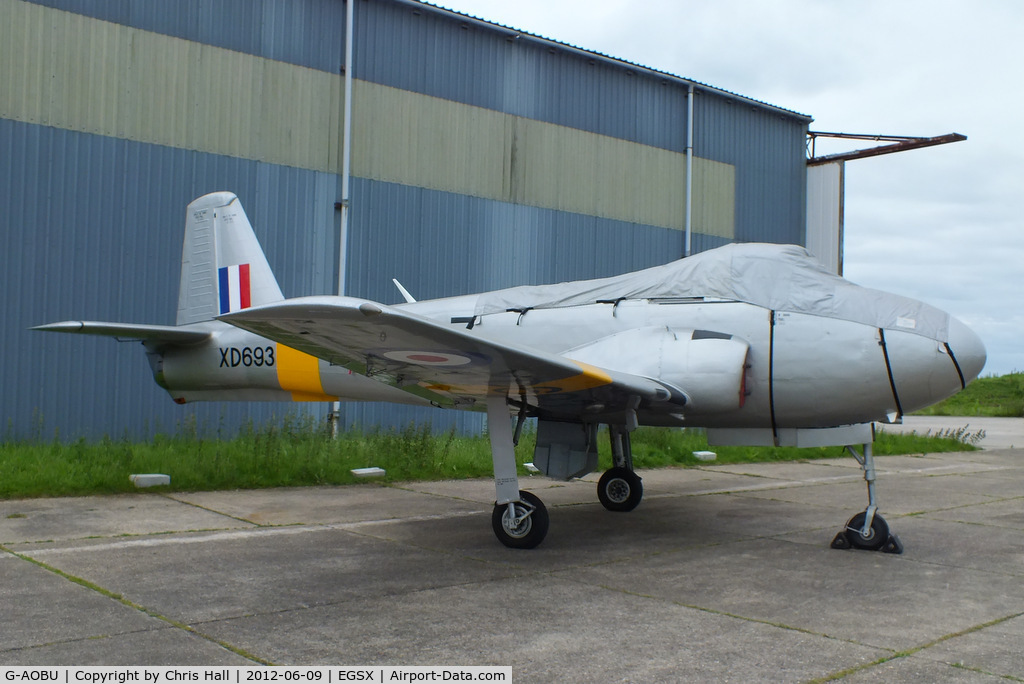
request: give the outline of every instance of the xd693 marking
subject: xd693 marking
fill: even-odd
[[[241,366],[246,367],[259,367],[275,365],[274,346],[258,347],[231,347],[220,347],[219,350],[221,355],[220,368],[227,367],[233,368]]]

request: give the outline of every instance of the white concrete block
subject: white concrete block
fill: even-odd
[[[131,474],[129,477],[130,481],[133,482],[136,487],[141,488],[165,485],[170,485],[171,479],[169,475],[163,474]]]
[[[369,467],[365,468],[352,469],[350,472],[355,476],[361,478],[374,477],[382,477],[387,473],[384,469],[377,467]]]

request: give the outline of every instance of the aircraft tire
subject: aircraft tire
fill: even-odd
[[[492,514],[492,527],[496,536],[501,543],[510,548],[528,549],[537,547],[545,538],[549,527],[549,518],[546,508],[540,498],[528,491],[520,490],[519,495],[520,501],[513,503],[518,513],[532,509],[532,514],[523,520],[518,527],[513,526],[509,518],[507,504],[495,504]]]
[[[866,517],[866,512],[860,512],[850,519],[846,527],[846,535],[852,547],[864,550],[879,550],[889,542],[890,534],[888,524],[878,513],[873,517],[870,534],[866,537],[860,533]]]
[[[598,484],[598,497],[603,506],[609,511],[620,512],[627,512],[633,510],[641,502],[643,495],[642,479],[635,472],[623,467],[613,467],[606,471],[601,477]]]

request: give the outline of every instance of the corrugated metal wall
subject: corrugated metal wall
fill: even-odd
[[[29,326],[65,319],[130,321],[173,325],[176,306],[185,205],[196,196],[217,188],[233,188],[244,204],[284,291],[292,296],[330,291],[336,274],[332,250],[336,250],[337,218],[332,206],[337,190],[333,175],[0,119],[0,201],[5,208],[0,219],[0,314],[4,363],[0,365],[4,428],[17,437],[42,425],[45,438],[58,428],[65,437],[137,434],[157,429],[170,430],[188,416],[211,429],[231,429],[250,417],[258,421],[293,410],[289,405],[197,404],[178,408],[152,380],[144,353],[138,344],[80,336],[43,334],[26,330]]]
[[[1,349],[0,400],[7,438],[59,431],[64,437],[139,434],[171,429],[187,418],[216,431],[297,411],[323,417],[321,405],[255,404],[174,405],[152,381],[139,345],[82,337],[30,333],[28,326],[68,318],[173,323],[186,204],[206,192],[231,189],[241,198],[286,296],[333,292],[336,288],[340,183],[344,4],[339,0],[181,0],[0,0],[0,207]],[[609,275],[664,262],[683,253],[687,82],[407,0],[372,0],[355,4],[352,206],[345,291],[391,303],[400,300],[389,279],[397,276],[420,299],[508,286]],[[693,245],[696,252],[735,240],[803,241],[805,117],[698,85],[695,100]],[[483,423],[478,416],[375,405],[347,405],[344,420],[364,425],[422,420],[473,430]]]
[[[360,133],[353,144],[353,169],[357,176],[495,200],[678,229],[685,228],[685,185],[686,159],[684,154],[565,126],[561,126],[361,81],[354,92],[354,129]],[[699,158],[695,160],[695,176],[730,177],[733,167]],[[732,207],[732,196],[714,203],[714,196],[707,195],[708,210],[724,214]],[[719,221],[721,237],[732,237],[732,222]]]
[[[357,43],[354,61],[360,79],[467,104],[684,153],[686,145],[686,88],[677,81],[624,64],[611,67],[608,60],[515,31],[454,14],[430,11],[417,3],[397,1],[357,5],[356,25],[362,40]]]
[[[338,0],[172,0],[32,0],[33,4],[59,9],[119,25],[132,27],[197,43],[336,74],[340,71],[343,61],[343,41],[345,17],[344,1]]]
[[[2,0],[0,12],[0,117],[59,128],[322,171],[340,170],[341,80],[337,75],[85,17],[71,12],[54,11],[22,1]]]
[[[787,117],[744,101],[716,95],[704,95],[695,98],[695,156],[732,165],[735,170],[735,240],[743,242],[768,242],[802,244],[805,228],[806,165],[805,146],[807,123],[795,117]]]

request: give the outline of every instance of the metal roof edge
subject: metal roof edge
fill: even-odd
[[[796,119],[808,124],[814,120],[812,116],[791,110],[701,82],[603,53],[570,44],[452,9],[424,0],[391,0],[392,2],[418,9],[422,8],[447,14],[492,30],[501,29],[511,32],[511,37],[524,37],[543,43],[547,43],[592,59],[597,59],[617,66],[635,69],[662,78],[669,79],[681,85],[690,86],[724,98],[738,101],[782,115]]]

